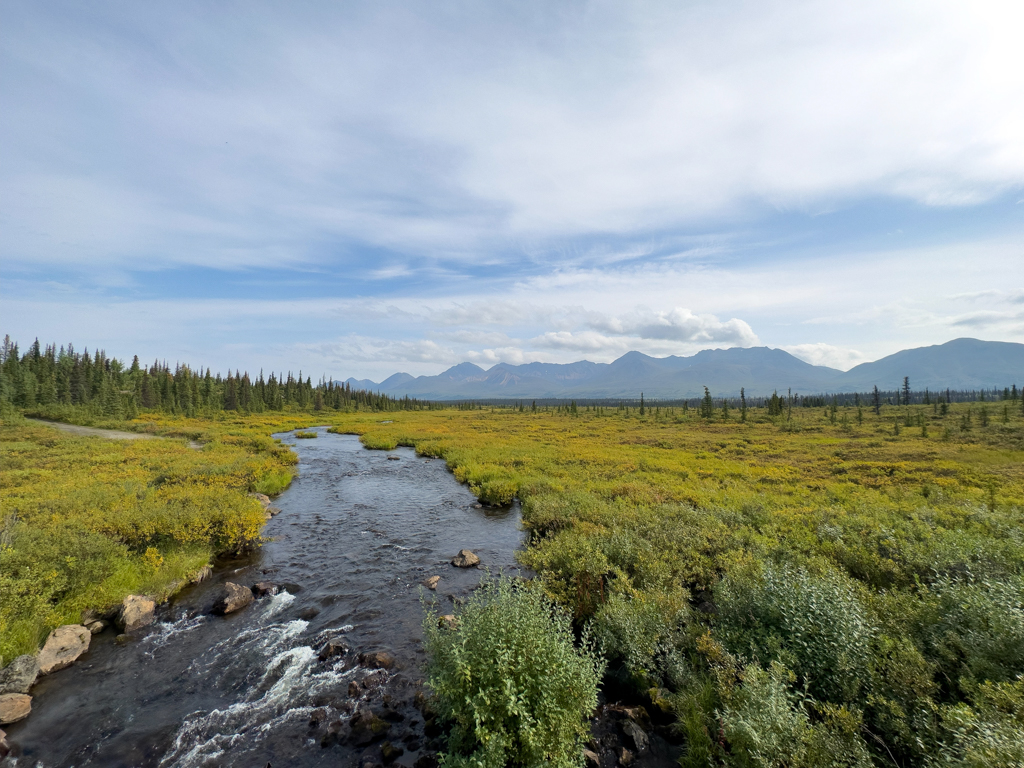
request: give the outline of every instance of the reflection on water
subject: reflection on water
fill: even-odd
[[[329,639],[344,635],[344,641],[359,650],[390,650],[399,660],[398,674],[415,678],[423,658],[420,647],[421,581],[432,574],[442,576],[436,593],[443,600],[466,595],[479,580],[480,571],[455,569],[447,562],[460,548],[472,549],[492,571],[515,569],[513,553],[522,541],[518,507],[507,510],[477,509],[474,496],[451,476],[443,462],[418,458],[410,448],[385,453],[363,449],[356,438],[319,431],[317,440],[298,440],[281,435],[300,455],[300,476],[275,503],[283,512],[269,522],[263,533],[273,539],[253,557],[224,564],[211,581],[185,591],[165,611],[164,620],[135,642],[119,648],[109,631],[94,638],[92,649],[74,667],[44,679],[34,690],[34,711],[28,720],[5,729],[24,752],[13,764],[19,766],[106,766],[337,765],[345,747],[322,749],[308,729],[311,712],[344,699],[349,681],[365,672],[352,664],[352,657],[318,660],[317,651]],[[249,585],[265,579],[282,586],[283,591],[226,618],[207,615],[226,580]],[[399,761],[411,765],[412,754]]]

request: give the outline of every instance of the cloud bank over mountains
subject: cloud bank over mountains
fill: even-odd
[[[81,332],[116,354],[179,352],[196,360],[377,375],[393,360],[434,368],[458,361],[613,359],[630,348],[662,356],[718,347],[780,346],[809,361],[845,367],[907,347],[969,334],[1015,341],[1024,338],[1019,288],[998,275],[1020,261],[1024,216],[1024,51],[1019,42],[1024,7],[1002,2],[765,2],[677,3],[303,4],[76,4],[44,0],[7,8],[0,44],[0,137],[6,153],[0,172],[0,289],[11,334],[61,342]]]

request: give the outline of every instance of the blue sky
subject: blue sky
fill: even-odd
[[[380,379],[398,370],[431,375],[457,362],[608,361],[633,348],[659,356],[734,345],[784,347],[808,361],[844,368],[906,348],[967,336],[1024,343],[1024,8],[1013,2],[363,3],[71,3],[2,1],[0,54],[0,330],[18,339],[105,347],[111,354],[253,370],[261,368]]]

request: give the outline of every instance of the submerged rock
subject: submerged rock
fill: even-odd
[[[462,549],[451,561],[452,565],[462,568],[474,567],[480,563],[480,558],[468,549]]]
[[[17,722],[27,717],[31,712],[31,705],[32,697],[28,695],[19,693],[0,694],[0,725]]]
[[[391,727],[389,723],[372,713],[362,710],[355,713],[350,721],[351,732],[350,739],[352,744],[356,746],[366,746],[387,736]]]
[[[78,658],[89,648],[91,633],[86,627],[79,625],[62,625],[51,633],[38,657],[39,668],[40,674],[48,674],[71,665]]]
[[[362,666],[372,669],[391,669],[395,663],[395,659],[390,653],[383,651],[377,651],[373,652],[360,654],[359,661]]]
[[[144,596],[128,595],[123,601],[116,619],[118,627],[125,633],[131,633],[155,623],[155,601]]]
[[[435,591],[440,580],[440,576],[435,575],[429,577],[422,582],[423,586],[427,587],[427,588]]]
[[[215,612],[224,615],[235,612],[244,608],[251,604],[255,600],[251,590],[233,582],[226,582],[224,595],[215,607]]]
[[[38,661],[35,656],[26,654],[17,657],[6,667],[0,670],[0,694],[16,693],[21,694],[27,694],[36,681],[40,670]]]
[[[384,764],[389,765],[405,753],[404,749],[393,744],[389,741],[385,741],[381,746],[381,751]]]

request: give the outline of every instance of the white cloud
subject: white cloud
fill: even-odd
[[[555,262],[578,263],[574,245],[559,251],[564,240],[615,232],[649,241],[650,232],[715,221],[755,207],[819,212],[844,201],[890,195],[938,206],[977,204],[1024,182],[1024,48],[1019,43],[1024,5],[993,0],[920,2],[872,0],[856,3],[737,0],[713,4],[590,4],[573,11],[547,4],[458,6],[247,6],[244,25],[230,9],[188,4],[119,6],[98,3],[72,18],[41,3],[8,9],[1,53],[8,76],[3,82],[5,158],[0,194],[5,263],[126,266],[200,264],[228,269],[337,260],[384,278],[398,269],[364,257],[366,247],[470,264],[503,263],[510,242]]]

